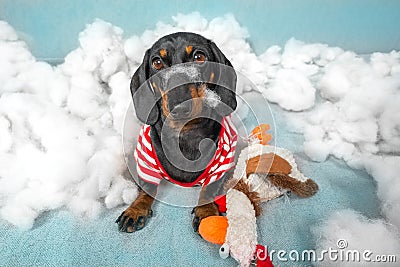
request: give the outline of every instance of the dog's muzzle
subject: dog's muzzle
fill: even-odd
[[[194,92],[194,90],[198,90],[202,83],[200,70],[195,66],[184,64],[180,65],[173,66],[163,72],[162,79],[162,87],[166,90],[167,98],[167,105],[169,113],[172,118],[177,120],[190,118],[192,114],[193,104],[193,98],[197,97],[197,92]]]

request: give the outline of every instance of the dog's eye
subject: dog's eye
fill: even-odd
[[[161,59],[157,58],[155,59],[154,59],[152,63],[153,67],[157,70],[159,70],[163,67],[163,63],[162,63]]]
[[[198,52],[195,53],[193,57],[195,62],[202,63],[206,60],[206,57],[204,53],[198,51]]]

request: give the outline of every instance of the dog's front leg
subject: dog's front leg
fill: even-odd
[[[120,215],[116,221],[118,224],[119,231],[131,233],[140,230],[145,226],[147,221],[152,215],[152,209],[151,209],[154,198],[142,190],[140,190],[139,195],[135,201]]]
[[[214,202],[210,197],[207,197],[207,193],[205,188],[203,188],[200,193],[199,201],[197,206],[193,209],[192,213],[194,214],[194,218],[193,219],[192,224],[194,231],[198,233],[198,230],[201,220],[207,217],[212,216],[217,216],[219,215],[219,211],[217,206]]]

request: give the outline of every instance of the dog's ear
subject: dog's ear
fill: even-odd
[[[230,114],[235,110],[237,106],[236,95],[236,90],[237,76],[235,71],[231,63],[216,45],[214,42],[211,42],[210,45],[211,50],[215,58],[215,62],[224,65],[217,68],[216,79],[214,82],[217,84],[216,89],[217,92],[221,98],[221,101],[228,106],[222,108],[221,115],[225,116]]]
[[[151,125],[155,124],[159,117],[159,111],[156,103],[156,99],[154,94],[148,81],[149,77],[149,62],[150,50],[147,50],[142,63],[136,71],[131,79],[130,88],[132,96],[137,117],[140,121],[146,124]]]

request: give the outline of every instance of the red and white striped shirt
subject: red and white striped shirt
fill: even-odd
[[[234,166],[234,154],[237,142],[237,131],[232,122],[230,117],[224,117],[221,123],[221,130],[218,139],[217,149],[213,157],[210,161],[201,175],[193,182],[189,183],[185,183],[174,180],[165,170],[159,161],[150,138],[150,131],[151,127],[148,125],[143,125],[140,132],[136,148],[134,152],[134,157],[137,164],[137,172],[139,177],[146,182],[158,185],[162,179],[164,179],[184,187],[191,187],[197,185],[205,186],[221,178],[225,172],[233,168]]]

